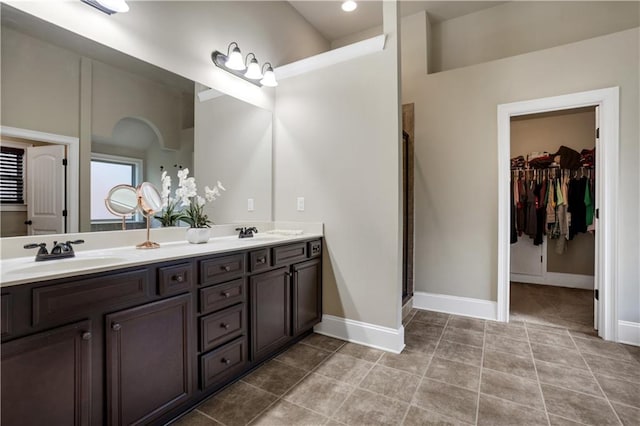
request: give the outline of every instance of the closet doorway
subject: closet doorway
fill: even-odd
[[[406,305],[413,296],[414,286],[414,103],[402,105],[402,183],[403,193],[402,197],[403,205],[403,251],[402,274],[402,306]]]
[[[519,321],[565,328],[593,335],[597,326],[597,302],[595,298],[595,179],[596,175],[595,150],[598,132],[598,106],[586,107],[517,116],[510,119],[511,184],[512,198],[510,224],[510,321]]]
[[[600,215],[592,220],[595,232],[593,271],[594,290],[598,290],[598,299],[594,320],[597,325],[597,334],[606,340],[617,340],[617,320],[616,303],[617,287],[616,264],[617,230],[615,226],[616,218],[618,154],[619,150],[619,87],[610,88],[540,99],[498,105],[499,198],[498,218],[499,219],[497,317],[499,321],[509,322],[510,312],[511,246],[511,210],[513,190],[511,183],[511,122],[513,118],[535,114],[574,110],[598,107],[599,115],[596,121],[599,129],[599,137],[596,141],[595,160],[596,168],[590,172],[595,179],[594,195],[595,199],[594,215]],[[544,275],[549,265],[542,264],[539,275]],[[546,238],[539,250],[549,249],[544,244]]]

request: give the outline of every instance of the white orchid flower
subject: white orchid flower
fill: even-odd
[[[205,186],[205,197],[207,201],[211,202],[215,200],[218,195],[219,197],[219,192],[215,186],[213,190],[207,186]]]
[[[204,198],[200,196],[197,196],[197,203],[200,207],[204,206],[206,202]]]
[[[217,181],[217,188],[222,189],[220,190],[226,191],[226,187],[225,189],[224,187],[220,181]]]

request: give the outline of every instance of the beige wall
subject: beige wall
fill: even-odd
[[[639,156],[638,102],[639,84],[639,32],[638,28],[532,53],[425,76],[411,83],[413,90],[404,92],[403,103],[415,102],[416,174],[415,186],[416,208],[416,290],[495,301],[497,289],[498,181],[497,168],[497,108],[499,104],[616,86],[620,86],[620,154],[618,207],[615,213],[619,236],[616,270],[619,283],[619,316],[621,320],[640,321],[637,302],[640,298],[640,281],[637,265],[640,256],[638,244],[639,226],[638,160]]]
[[[400,137],[397,41],[395,27],[385,30],[389,37],[384,51],[283,80],[277,90],[275,117],[274,165],[275,219],[281,221],[324,222],[325,244],[323,271],[323,293],[324,313],[341,317],[394,328],[400,327],[400,238],[399,143]],[[305,212],[296,211],[296,197],[305,197]]]
[[[27,234],[27,226],[23,223],[27,218],[27,211],[3,211],[0,215],[0,237],[5,237],[22,236]]]
[[[633,1],[515,1],[502,4],[485,10],[442,22],[432,27],[433,45],[433,72],[448,70],[561,45],[635,27],[640,26],[640,3]]]
[[[527,153],[544,151],[555,153],[562,144],[579,152],[583,149],[592,149],[595,145],[595,107],[581,109],[523,116],[511,119],[511,157],[522,155],[526,157]],[[547,271],[551,272],[586,275],[594,275],[595,255],[595,240],[592,234],[578,234],[569,243],[567,251],[562,254],[556,254],[554,241],[547,245]]]

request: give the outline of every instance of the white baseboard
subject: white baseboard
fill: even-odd
[[[640,346],[640,323],[631,322],[619,320],[618,323],[618,342],[638,346]]]
[[[422,292],[414,292],[413,301],[413,307],[417,309],[422,309],[464,316],[493,320],[497,320],[497,302],[470,298]]]
[[[510,280],[514,282],[555,286],[593,290],[594,288],[594,276],[590,275],[584,275],[548,272],[541,276],[512,273],[510,275]]]
[[[394,353],[400,353],[404,348],[404,327],[401,325],[399,329],[395,329],[329,315],[323,315],[322,322],[314,327],[314,332],[347,341]]]

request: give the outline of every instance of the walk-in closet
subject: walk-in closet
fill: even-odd
[[[596,106],[511,117],[511,172],[510,237],[511,241],[510,284],[510,320],[530,322],[564,327],[593,334],[597,312],[594,300],[596,289],[595,223],[598,212],[596,208],[596,142],[598,135],[598,112]]]

